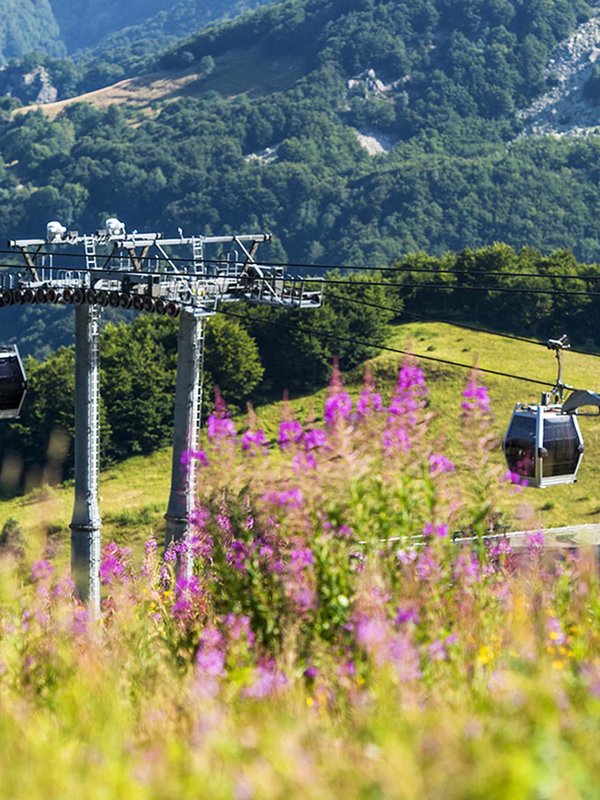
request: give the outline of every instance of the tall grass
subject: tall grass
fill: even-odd
[[[0,563],[0,797],[13,798],[395,798],[597,798],[600,760],[596,743],[600,726],[600,605],[595,561],[582,552],[546,559],[539,530],[531,533],[529,550],[518,558],[504,541],[486,547],[485,533],[502,527],[505,506],[520,486],[489,459],[494,442],[489,396],[473,374],[456,406],[463,438],[461,456],[449,459],[434,425],[423,373],[411,363],[403,365],[393,396],[383,400],[370,377],[354,403],[335,372],[320,424],[284,413],[276,439],[270,442],[251,415],[243,432],[237,432],[222,403],[208,419],[208,446],[183,456],[181,468],[198,470],[198,501],[191,538],[164,552],[150,539],[140,566],[124,546],[106,546],[101,569],[104,592],[101,617],[93,620],[74,597],[71,581],[47,558],[28,565],[20,552],[8,553]],[[453,542],[453,531],[471,532],[476,544],[465,548]]]

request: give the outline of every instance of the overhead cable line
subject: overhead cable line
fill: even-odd
[[[363,286],[367,287],[374,286],[403,289],[438,289],[448,291],[473,291],[496,292],[528,294],[593,297],[600,297],[600,292],[591,291],[565,290],[519,287],[493,286],[467,286],[448,284],[410,283],[399,283],[388,281],[348,281],[325,278],[304,278],[300,276],[289,276],[298,280],[302,280],[306,283],[319,283],[325,285],[332,285],[352,287]]]
[[[481,367],[432,356],[419,354],[406,350],[391,347],[370,341],[340,335],[303,327],[303,332],[315,336],[369,347],[422,360],[440,363],[449,366],[515,380],[541,386],[554,388],[554,383]],[[271,320],[256,319],[252,321],[289,330],[296,330],[293,326]],[[240,319],[247,320],[247,316],[219,309],[220,314]]]
[[[324,277],[306,277],[295,275],[285,275],[287,279],[323,285],[347,286],[352,288],[360,286],[369,287],[375,286],[379,287],[405,289],[421,289],[451,291],[470,291],[497,292],[523,294],[534,294],[567,297],[573,296],[582,297],[600,297],[600,292],[563,289],[550,289],[523,287],[489,286],[466,286],[453,284],[421,283],[402,283],[390,281],[366,281],[335,279]],[[121,272],[128,272],[126,268],[118,270],[100,267],[92,268],[83,266],[70,268],[52,265],[39,267],[50,272],[75,272],[89,274],[104,274],[111,272],[117,275]],[[136,275],[143,277],[164,277],[170,275],[177,275],[188,276],[192,273],[183,272],[179,273],[156,270],[136,270]],[[28,268],[23,265],[8,263],[0,263],[0,268],[20,270]],[[219,275],[209,276],[204,277],[218,279]],[[188,263],[191,259],[182,259]],[[223,260],[214,263],[223,264]],[[267,266],[262,263],[256,266]],[[251,262],[246,266],[254,266]]]
[[[520,336],[508,333],[503,333],[455,321],[442,319],[437,316],[424,315],[401,308],[386,306],[361,299],[328,293],[327,297],[344,302],[349,302],[395,313],[414,317],[419,320],[435,322],[446,324],[463,329],[479,333],[483,333],[500,337],[524,343],[547,347],[547,343],[543,341]],[[593,357],[600,357],[600,353],[573,349],[571,347],[570,352]]]
[[[259,266],[272,267],[288,269],[333,270],[400,274],[413,273],[419,274],[500,277],[518,277],[557,280],[573,280],[587,282],[600,282],[600,275],[582,275],[569,273],[560,275],[538,272],[526,272],[491,270],[477,270],[425,267],[411,267],[404,264],[396,266],[366,266],[339,264],[310,264],[299,262],[286,262],[266,261],[261,259]],[[180,263],[189,263],[190,259],[184,257],[153,255],[147,258],[155,262]],[[224,259],[203,257],[203,263],[210,264],[224,264]],[[71,253],[60,253],[60,258],[81,258],[83,254],[75,252]],[[57,255],[57,253],[46,251],[39,251],[34,255],[47,257]],[[0,255],[16,255],[16,250],[0,250]],[[119,257],[108,254],[98,254],[102,258]]]

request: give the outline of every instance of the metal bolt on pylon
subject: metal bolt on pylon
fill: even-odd
[[[25,270],[7,268],[0,271],[0,305],[28,303],[76,305],[75,469],[75,501],[71,524],[72,572],[80,595],[97,612],[100,600],[101,521],[98,498],[99,466],[99,320],[102,307],[110,306],[175,317],[179,316],[178,354],[175,402],[171,488],[166,516],[166,544],[186,537],[195,500],[195,472],[182,463],[182,455],[196,449],[202,397],[202,367],[206,318],[216,313],[219,302],[246,302],[285,308],[318,308],[322,302],[322,290],[306,289],[303,279],[287,275],[282,267],[266,267],[255,260],[260,244],[270,241],[270,234],[185,237],[180,228],[178,238],[166,239],[159,233],[128,233],[120,219],[107,219],[104,229],[83,236],[55,221],[48,223],[46,239],[9,240],[9,245],[22,255]],[[71,260],[67,255],[79,255]]]

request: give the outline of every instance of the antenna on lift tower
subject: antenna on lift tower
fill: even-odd
[[[75,499],[71,525],[72,574],[81,597],[97,611],[100,603],[100,579],[101,522],[98,499],[99,459],[99,324],[102,308],[109,306],[180,318],[175,403],[171,487],[166,516],[166,542],[179,540],[186,536],[195,497],[194,470],[181,470],[182,454],[196,449],[202,396],[202,366],[206,318],[216,313],[218,302],[245,302],[283,308],[318,308],[322,303],[322,289],[306,289],[302,279],[286,275],[282,267],[265,267],[256,260],[259,246],[270,241],[270,234],[185,237],[180,227],[177,238],[166,239],[159,233],[127,233],[125,225],[118,218],[109,218],[102,229],[86,236],[67,229],[58,221],[48,223],[45,239],[11,240],[8,245],[21,253],[25,270],[6,270],[0,274],[0,306],[29,303],[74,305],[76,314],[75,449]],[[6,390],[15,393],[14,384],[18,383],[22,394],[12,398],[10,417],[18,413],[25,390],[25,378],[16,351],[6,352],[12,371],[6,382]],[[79,268],[62,264],[61,253],[66,249],[77,248],[83,263]],[[0,409],[4,390],[2,374],[4,351],[0,348]]]

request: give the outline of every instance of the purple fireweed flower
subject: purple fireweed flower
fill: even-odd
[[[239,571],[246,571],[246,563],[249,556],[249,552],[245,543],[240,540],[233,540],[228,548],[226,556],[227,563],[229,564]]]
[[[298,444],[302,441],[303,435],[303,426],[298,422],[294,420],[288,421],[283,420],[279,425],[278,443],[281,449],[284,449],[292,444]]]
[[[464,414],[469,415],[477,414],[480,415],[486,415],[490,413],[490,401],[487,388],[483,385],[479,385],[474,379],[470,379],[466,387],[463,392],[463,400],[461,407]]]
[[[297,548],[290,551],[290,566],[293,571],[300,571],[314,563],[314,555],[310,548]]]
[[[268,443],[267,437],[263,431],[259,429],[255,432],[247,431],[243,434],[241,441],[242,450],[248,454],[255,455],[262,450]]]
[[[437,525],[433,523],[429,522],[425,526],[423,530],[423,535],[426,537],[430,537],[434,536],[438,538],[444,538],[448,537],[449,533],[449,527],[445,524],[441,524]]]
[[[155,539],[151,538],[145,542],[144,548],[145,556],[140,568],[140,573],[144,578],[151,579],[158,564],[158,545]]]
[[[202,450],[185,450],[181,453],[180,460],[181,466],[187,466],[193,462],[198,462],[198,465],[204,467],[209,465],[207,454]]]
[[[211,518],[211,514],[209,510],[202,506],[195,506],[190,513],[190,523],[195,529],[204,530]]]
[[[388,409],[387,426],[383,436],[383,445],[386,450],[397,450],[401,452],[406,452],[412,448],[411,435],[415,430],[419,420],[419,412],[424,406],[428,395],[428,391],[422,370],[410,363],[402,365],[394,393]]]
[[[547,620],[547,628],[551,646],[552,645],[557,646],[565,645],[568,640],[567,636],[564,631],[560,622],[556,617],[549,617]]]
[[[379,616],[373,617],[365,616],[361,616],[356,623],[355,628],[356,639],[359,645],[368,652],[378,649],[386,642],[389,633],[389,629],[385,619]]]
[[[538,531],[529,533],[527,536],[527,547],[530,552],[536,552],[541,550],[544,546],[545,539],[543,531],[539,530]]]
[[[417,552],[413,549],[407,550],[401,550],[403,549],[397,551],[397,557],[401,564],[405,566],[409,566],[417,560],[418,556]]]
[[[503,555],[508,555],[512,553],[511,545],[509,540],[500,538],[496,541],[489,542],[487,545],[488,553],[491,558],[498,558]]]
[[[326,431],[316,428],[306,432],[304,439],[304,445],[306,450],[308,451],[313,449],[324,448],[328,446],[328,437]]]
[[[455,471],[455,466],[452,461],[442,454],[438,453],[432,453],[429,457],[428,461],[429,465],[429,471],[432,476],[435,476],[446,473],[451,473]]]
[[[200,639],[199,648],[196,657],[196,666],[197,672],[209,678],[215,678],[222,677],[225,673],[225,656],[222,650],[222,636],[215,627],[209,626],[204,631]]]
[[[581,674],[588,688],[591,695],[600,700],[600,664],[592,662],[590,663],[586,663],[582,665]]]
[[[31,571],[31,577],[34,582],[42,581],[50,577],[54,572],[54,567],[48,560],[42,559],[34,562]]]
[[[501,483],[510,484],[512,494],[518,494],[522,491],[523,487],[527,487],[528,483],[527,479],[521,477],[518,473],[507,470],[500,478]]]
[[[394,635],[388,645],[389,655],[389,659],[394,667],[398,677],[401,682],[409,682],[419,680],[422,676],[419,653],[409,634],[404,633]]]
[[[212,535],[201,527],[199,527],[188,534],[188,553],[191,558],[201,560],[208,560],[212,557],[214,549],[214,541]]]
[[[188,621],[194,618],[199,610],[200,603],[204,597],[204,593],[199,578],[194,575],[188,578],[181,574],[177,579],[175,586],[175,601],[171,609],[174,618],[181,622]]]
[[[250,618],[246,615],[241,615],[230,613],[222,617],[222,622],[226,629],[230,640],[237,641],[246,641],[250,647],[254,644],[255,638],[254,634],[251,628],[251,623]]]
[[[298,452],[294,457],[292,462],[292,466],[296,474],[302,474],[317,469],[317,461],[313,453]]]
[[[126,581],[130,576],[130,562],[131,552],[130,548],[125,547],[121,547],[114,543],[110,543],[104,548],[103,557],[100,567],[100,579],[103,584],[113,584],[119,581]]]
[[[152,556],[158,553],[158,545],[157,541],[153,538],[149,538],[144,545],[144,551],[146,556]]]
[[[71,621],[71,630],[74,636],[78,637],[80,636],[84,636],[87,632],[90,620],[89,612],[87,608],[77,607],[73,609]]]
[[[324,411],[324,419],[328,427],[333,427],[341,421],[348,419],[352,413],[352,401],[347,392],[342,391],[328,397],[325,402]]]
[[[430,547],[426,547],[424,551],[419,556],[417,560],[416,570],[419,578],[423,581],[435,580],[439,577],[440,567]]]
[[[75,590],[75,584],[73,580],[70,576],[66,576],[57,581],[53,587],[51,593],[53,598],[61,598],[69,600],[73,598]]]
[[[306,668],[304,672],[304,676],[309,679],[314,680],[320,674],[318,668],[314,666],[310,666]]]
[[[300,508],[304,502],[304,497],[302,491],[298,488],[294,488],[289,490],[279,491],[274,490],[264,494],[263,496],[263,500],[274,505],[290,508]]]
[[[339,527],[337,531],[337,535],[343,538],[348,538],[353,536],[353,532],[352,528],[344,524]]]
[[[458,554],[454,563],[453,574],[455,580],[462,581],[465,585],[470,586],[477,582],[480,576],[480,567],[476,554],[470,551],[466,552],[463,551]]]
[[[334,361],[332,374],[328,391],[328,396],[324,405],[324,417],[327,427],[334,427],[339,423],[349,418],[352,413],[352,400],[344,388],[337,358]]]
[[[208,416],[207,423],[207,433],[210,440],[221,440],[235,437],[236,433],[234,421],[229,418],[215,413],[213,413]]]
[[[174,542],[170,542],[165,551],[163,557],[164,561],[168,564],[175,564],[177,560],[177,550]]]
[[[411,442],[409,434],[407,430],[404,426],[400,425],[390,429],[386,429],[383,434],[382,441],[384,449],[389,450],[397,450],[401,452],[408,452],[411,448]]]
[[[383,408],[383,402],[381,394],[365,389],[361,393],[357,401],[356,408],[358,418],[367,418],[370,414],[380,412]]]
[[[447,653],[444,644],[441,640],[437,640],[429,645],[428,650],[428,656],[432,661],[445,660],[447,659]]]
[[[227,514],[222,512],[217,515],[217,524],[219,529],[222,534],[226,535],[231,535],[232,532],[231,521]]]
[[[420,671],[419,656],[410,636],[405,632],[399,633],[391,631],[386,620],[380,616],[373,617],[361,616],[355,624],[355,630],[357,642],[374,661],[379,666],[389,663],[393,665],[396,672],[404,680],[414,680],[420,677]]]
[[[277,669],[273,662],[269,662],[258,666],[255,670],[253,683],[244,690],[243,694],[245,697],[258,699],[275,696],[282,692],[287,686],[289,682],[285,674]]]
[[[410,363],[405,363],[401,368],[397,383],[397,390],[410,389],[417,387],[426,390],[426,383],[424,374],[420,367]]]
[[[401,366],[396,387],[388,411],[391,417],[408,415],[412,425],[416,422],[415,412],[421,408],[428,394],[427,388],[423,371],[413,364],[408,363]]]
[[[410,623],[417,625],[421,619],[415,605],[405,603],[398,606],[394,622],[399,625]]]
[[[294,606],[297,613],[304,614],[315,607],[315,601],[316,597],[315,592],[310,586],[306,585],[301,582],[296,586],[293,582],[289,582],[286,586],[286,595]]]

